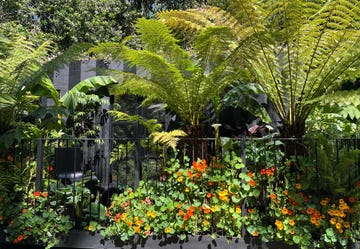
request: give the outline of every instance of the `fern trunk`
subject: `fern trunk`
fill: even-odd
[[[307,149],[305,145],[304,144],[302,139],[305,133],[305,122],[297,122],[299,123],[287,124],[283,124],[279,129],[281,137],[282,138],[284,138],[284,151],[287,158],[291,156],[300,156],[307,155]]]
[[[279,127],[280,134],[282,138],[301,138],[304,136],[305,132],[305,122],[300,122],[298,123],[289,124],[285,123],[283,125]]]
[[[204,127],[201,123],[197,125],[188,125],[183,128],[184,130],[188,135],[183,141],[182,146],[185,150],[186,152],[186,156],[187,156],[192,160],[202,159],[207,157],[207,143],[204,139],[206,136],[205,132]]]

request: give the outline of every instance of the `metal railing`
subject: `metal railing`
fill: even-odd
[[[211,160],[214,156],[220,159],[225,151],[233,150],[241,157],[247,168],[255,172],[268,167],[281,165],[287,160],[292,159],[296,164],[297,169],[305,175],[311,174],[313,183],[312,190],[320,194],[324,194],[337,186],[337,191],[345,192],[350,190],[355,182],[360,179],[360,139],[338,139],[322,141],[314,139],[232,139],[222,138],[217,140],[210,139],[184,140],[179,144],[179,150],[175,152],[162,146],[153,144],[147,139],[134,140],[130,139],[109,139],[105,140],[83,139],[46,139],[24,140],[9,151],[12,163],[21,169],[34,168],[36,172],[34,182],[36,190],[49,192],[54,194],[59,205],[67,205],[77,227],[88,220],[99,219],[104,206],[109,206],[113,194],[118,193],[129,187],[136,188],[141,180],[157,180],[162,167],[167,159],[174,157],[180,158],[186,156],[193,160],[200,158]]]

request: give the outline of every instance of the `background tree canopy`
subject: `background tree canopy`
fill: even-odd
[[[167,9],[183,9],[201,6],[205,4],[213,4],[222,5],[224,1],[216,0],[185,0],[181,1],[147,0],[143,1],[135,0],[106,0],[102,1],[96,0],[24,0],[8,1],[0,1],[0,14],[2,17],[1,23],[10,23],[20,25],[26,29],[18,27],[19,31],[35,36],[39,39],[49,39],[58,44],[60,50],[64,50],[74,43],[79,42],[85,42],[96,43],[108,41],[119,42],[126,36],[131,35],[134,31],[133,25],[136,19],[142,16],[152,16],[156,11]]]

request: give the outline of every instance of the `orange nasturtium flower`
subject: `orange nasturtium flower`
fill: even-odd
[[[204,210],[204,214],[209,214],[211,211],[211,209],[209,208],[205,208]]]
[[[285,206],[281,209],[283,210],[281,211],[283,215],[284,215],[288,214],[288,210]]]
[[[294,226],[295,224],[295,222],[292,218],[291,220],[290,218],[289,223],[290,226]]]
[[[193,174],[191,170],[188,170],[187,175],[188,173],[188,176],[190,179],[193,178]]]
[[[48,193],[46,192],[42,192],[41,195],[46,198],[48,195]]]
[[[255,181],[254,180],[250,180],[249,183],[250,186],[253,187],[255,186]]]
[[[138,234],[140,233],[140,227],[139,226],[135,226],[134,228],[134,232]]]
[[[313,208],[307,208],[306,211],[307,214],[313,214],[314,210]]]
[[[276,220],[275,225],[277,226],[278,230],[283,230],[284,227],[283,226],[282,222],[280,220]]]

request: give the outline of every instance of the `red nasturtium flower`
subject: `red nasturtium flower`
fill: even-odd
[[[38,197],[42,194],[41,193],[40,191],[36,191],[32,194],[36,197]]]
[[[250,186],[253,187],[255,186],[255,181],[254,180],[250,180],[249,183]]]
[[[351,196],[352,197],[349,197],[348,201],[351,203],[355,203],[356,199],[355,198]]]
[[[53,166],[51,165],[48,166],[48,171],[51,172],[53,171]]]
[[[201,173],[205,172],[206,168],[207,168],[206,161],[204,158],[202,161],[198,163],[199,162],[194,161],[192,164],[194,170],[196,171],[203,172]]]
[[[188,170],[188,176],[190,179],[193,178],[193,175],[191,170]]]
[[[119,214],[118,212],[114,217],[114,221],[117,222],[118,222],[118,221],[121,216],[120,212]]]
[[[189,215],[187,214],[185,214],[183,218],[186,222],[189,218]]]

